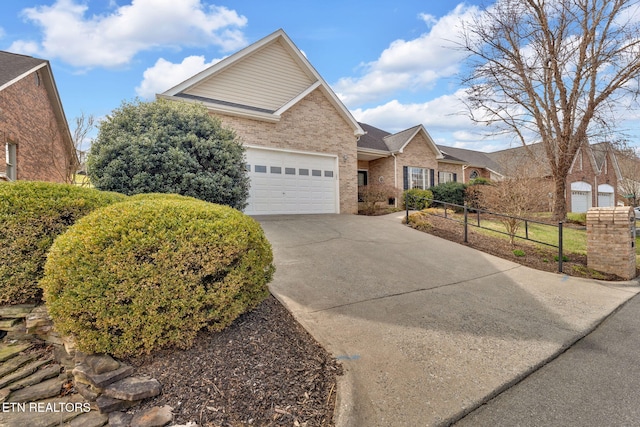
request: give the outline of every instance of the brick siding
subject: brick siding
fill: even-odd
[[[16,144],[17,148],[16,152],[17,162],[16,174],[18,180],[35,180],[57,182],[65,182],[71,159],[68,155],[62,136],[62,132],[56,120],[51,101],[40,76],[35,72],[26,76],[21,80],[0,91],[0,159],[0,171],[4,172],[6,167],[5,160],[5,144],[9,141]]]
[[[283,114],[279,122],[273,123],[246,118],[213,113],[222,120],[223,124],[235,130],[242,142],[246,145],[250,145],[336,155],[338,157],[339,169],[338,173],[340,197],[340,213],[357,214],[357,143],[352,126],[339,114],[320,89],[316,89],[290,109]]]

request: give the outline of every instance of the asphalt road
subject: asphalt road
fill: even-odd
[[[591,333],[560,356],[516,385],[479,408],[454,425],[458,427],[467,426],[599,426],[640,426],[640,295],[630,300]]]

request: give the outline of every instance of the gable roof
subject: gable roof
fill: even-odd
[[[37,70],[38,69],[46,66],[48,62],[45,60],[39,59],[24,55],[16,54],[10,52],[0,51],[0,90],[4,89],[17,81],[21,80],[25,76]]]
[[[370,151],[377,151],[385,153],[388,155],[401,153],[408,144],[421,132],[426,139],[429,146],[436,155],[436,159],[442,159],[443,155],[423,125],[418,125],[394,134],[385,131],[367,124],[358,123],[367,132],[358,139],[358,150],[363,152]]]
[[[446,146],[442,145],[438,145],[441,151],[447,156],[451,157],[454,162],[461,161],[471,167],[485,168],[498,173],[501,169],[500,165],[495,160],[491,158],[490,154],[472,150]],[[446,156],[443,161],[449,160]]]
[[[56,120],[61,130],[63,140],[74,167],[79,165],[78,158],[59,94],[49,62],[50,61],[4,51],[0,51],[0,91],[4,90],[34,72],[38,72],[44,87],[48,94]]]
[[[268,36],[237,52],[157,96],[165,98],[186,100],[192,102],[201,102],[211,110],[223,113],[268,121],[277,122],[284,113],[316,89],[320,89],[345,121],[350,124],[356,136],[364,134],[363,130],[334,92],[281,28]]]

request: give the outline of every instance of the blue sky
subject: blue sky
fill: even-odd
[[[508,147],[511,140],[486,138],[481,133],[484,129],[474,126],[460,111],[458,77],[463,59],[463,53],[452,48],[458,22],[473,13],[480,0],[432,2],[403,0],[358,2],[326,0],[271,1],[241,0],[234,1],[182,0],[15,0],[3,2],[3,11],[0,17],[0,49],[50,60],[69,124],[82,113],[103,117],[119,106],[122,101],[137,98],[149,99],[217,61],[280,28],[285,31],[339,96],[358,120],[394,132],[422,123],[438,144],[490,151]]]

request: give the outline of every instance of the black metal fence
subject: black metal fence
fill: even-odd
[[[526,240],[558,249],[558,271],[562,273],[563,263],[563,223],[561,220],[557,225],[529,219],[511,216],[482,209],[472,208],[466,205],[459,205],[429,198],[420,198],[407,194],[405,199],[406,211],[406,222],[409,223],[409,211],[414,209],[418,202],[428,201],[430,207],[436,205],[443,207],[443,214],[431,212],[425,212],[431,215],[440,217],[457,222],[462,224],[464,228],[464,242],[468,244],[468,227],[470,226],[509,236],[515,238]],[[492,227],[486,227],[482,225],[482,219],[483,215],[487,218],[500,220],[500,218],[516,220],[524,224],[524,235],[509,233],[505,231],[498,230]],[[556,228],[558,237],[557,243],[551,243],[538,240],[531,238],[529,232],[529,224],[536,224],[549,227]],[[456,212],[463,212],[463,218],[459,220],[459,216],[449,215]]]

